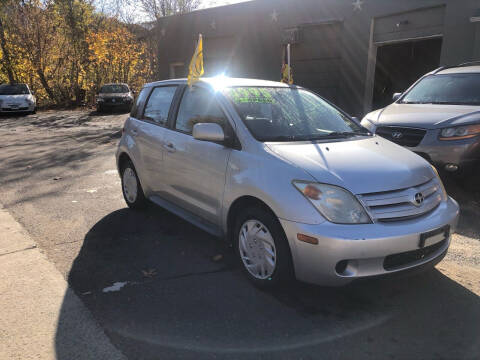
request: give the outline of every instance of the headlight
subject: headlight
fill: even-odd
[[[98,102],[102,102],[105,100],[101,97],[97,97],[96,100]]]
[[[32,99],[28,99],[27,97],[26,102],[30,105],[34,104],[34,101]]]
[[[355,197],[349,191],[337,186],[310,182],[298,181],[294,181],[293,184],[312,204],[327,220],[333,223],[346,224],[358,224],[371,223],[371,220],[363,207]]]
[[[443,128],[440,133],[439,140],[455,140],[471,138],[480,134],[480,124],[476,124],[472,125],[459,126],[455,127]]]
[[[376,127],[374,123],[370,120],[365,117],[360,122],[363,127],[367,128],[370,132],[375,133],[375,129]]]

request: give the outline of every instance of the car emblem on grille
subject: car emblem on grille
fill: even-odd
[[[420,206],[424,201],[424,196],[423,194],[419,192],[414,195],[413,204],[417,206]]]
[[[398,131],[394,131],[393,133],[392,131],[392,138],[397,139],[399,139],[403,137],[403,133]]]

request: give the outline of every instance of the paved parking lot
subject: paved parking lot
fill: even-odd
[[[0,203],[25,227],[41,249],[64,276],[104,330],[114,345],[130,359],[330,359],[479,359],[480,355],[480,193],[478,178],[460,186],[455,179],[445,178],[448,192],[461,203],[462,215],[460,224],[447,257],[432,271],[415,276],[362,281],[343,288],[328,288],[299,284],[272,293],[262,292],[251,286],[234,263],[231,250],[225,244],[173,215],[153,206],[141,213],[127,210],[122,198],[119,179],[115,169],[114,152],[126,114],[98,114],[80,111],[51,111],[23,117],[0,117]],[[69,336],[68,328],[75,325],[61,322],[56,335],[58,339]],[[68,359],[68,355],[57,348],[57,359]],[[68,306],[60,309],[60,318],[68,312]]]

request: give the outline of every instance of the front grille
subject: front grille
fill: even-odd
[[[435,253],[443,247],[447,243],[447,238],[435,244],[419,249],[401,253],[393,254],[385,257],[383,265],[384,269],[388,271],[395,270],[424,259]]]
[[[376,134],[385,138],[402,146],[414,147],[418,146],[426,134],[426,130],[413,128],[392,127],[378,127],[376,130]]]
[[[440,203],[442,199],[442,191],[437,179],[435,177],[428,182],[412,187],[404,189],[375,193],[371,193],[359,195],[360,200],[362,201],[374,222],[387,222],[407,220],[424,215],[434,210]],[[415,200],[416,195],[421,194],[423,201],[419,205]]]
[[[107,103],[123,103],[123,98],[121,97],[113,97],[111,98],[105,98],[105,102]],[[114,102],[113,102],[113,98],[116,101]]]

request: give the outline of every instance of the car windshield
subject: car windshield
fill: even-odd
[[[291,87],[232,87],[224,90],[225,95],[231,100],[243,121],[255,138],[260,141],[298,141],[348,137],[358,135],[367,135],[369,132],[319,97],[308,91]]]
[[[5,85],[0,85],[0,95],[16,95],[29,94],[28,87],[24,84],[19,84],[11,85],[3,84]]]
[[[105,85],[101,87],[100,92],[101,93],[127,93],[129,92],[129,88],[125,85],[118,84],[115,84],[111,85]]]
[[[480,105],[480,73],[463,73],[461,74],[451,74],[429,75],[421,80],[401,99],[400,103],[421,104],[441,104],[464,105]]]

